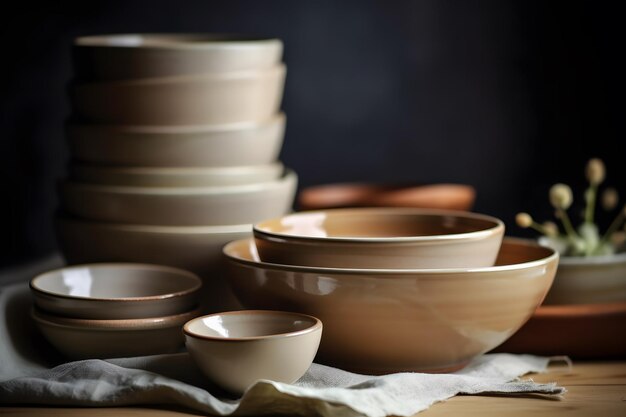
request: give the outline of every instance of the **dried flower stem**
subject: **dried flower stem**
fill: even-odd
[[[585,196],[586,204],[584,218],[585,223],[594,223],[594,215],[596,202],[597,190],[598,190],[597,186],[592,184],[586,191],[584,195]]]
[[[626,213],[626,207],[625,205],[612,222],[600,241],[601,244],[609,240],[614,233],[621,227],[625,217]]]
[[[566,211],[561,208],[557,207],[556,209],[558,214],[558,216],[562,223],[570,241],[575,242],[578,237],[577,233],[573,227],[569,218]]]

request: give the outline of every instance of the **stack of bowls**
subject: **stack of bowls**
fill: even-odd
[[[252,223],[291,211],[298,177],[277,160],[284,134],[285,118],[280,109],[286,69],[282,61],[282,42],[276,39],[188,34],[90,36],[76,39],[74,51],[76,76],[70,87],[73,114],[66,129],[72,157],[68,180],[60,184],[61,213],[56,221],[60,245],[68,263],[122,261],[166,264],[194,271],[205,278],[205,312],[238,307],[219,275],[220,248],[229,241],[249,235]]]
[[[238,299],[248,308],[292,311],[318,317],[325,325],[318,356],[318,361],[349,370],[370,374],[380,374],[405,371],[438,372],[459,369],[475,357],[501,344],[526,322],[542,301],[551,285],[558,263],[558,253],[533,242],[515,239],[503,239],[504,225],[499,219],[473,213],[435,210],[392,208],[340,209],[297,213],[259,223],[254,226],[254,237],[229,243],[224,249],[229,265],[228,278]]]
[[[187,271],[164,266],[141,264],[93,264],[68,267],[44,273],[32,279],[30,285],[35,304],[32,313],[32,317],[44,336],[65,356],[72,359],[121,357],[175,352],[181,348],[183,341],[181,330],[184,324],[200,314],[197,304],[202,283],[199,277]]]

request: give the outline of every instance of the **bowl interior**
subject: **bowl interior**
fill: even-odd
[[[418,211],[398,209],[342,209],[325,211],[302,212],[262,222],[255,226],[256,231],[292,237],[353,239],[364,238],[414,238],[464,234],[484,231],[495,228],[501,224],[496,219],[470,213],[437,211]]]
[[[103,299],[116,299],[159,298],[192,292],[200,288],[201,282],[197,276],[186,271],[157,266],[122,264],[87,265],[64,268],[43,274],[33,279],[31,285],[34,290],[57,296],[76,298]]]
[[[255,339],[276,336],[284,336],[305,331],[316,326],[320,322],[312,317],[294,313],[255,310],[249,311],[222,313],[196,318],[185,325],[185,330],[187,334],[197,337],[212,339]]]

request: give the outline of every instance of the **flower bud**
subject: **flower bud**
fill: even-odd
[[[617,205],[619,201],[619,196],[617,192],[614,188],[607,188],[602,194],[601,202],[604,209],[608,211],[613,210]]]
[[[573,201],[572,191],[570,187],[565,184],[560,183],[552,186],[550,190],[549,195],[550,202],[555,208],[560,209],[567,210],[571,205]]]
[[[531,226],[533,222],[533,220],[531,216],[527,213],[523,212],[517,214],[515,219],[518,226],[522,228],[527,228]]]
[[[592,158],[588,163],[586,169],[586,176],[589,182],[592,186],[596,186],[603,182],[605,178],[605,168],[604,164],[601,159],[597,158]]]
[[[551,237],[555,237],[559,235],[559,232],[558,227],[555,223],[550,221],[547,221],[542,224],[546,236]]]

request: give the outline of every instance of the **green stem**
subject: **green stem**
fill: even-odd
[[[609,240],[612,234],[620,227],[624,220],[624,216],[626,212],[626,205],[619,213],[615,218],[603,236],[600,241],[600,243],[603,243]]]
[[[594,214],[597,191],[597,186],[591,184],[585,193],[586,201],[585,213],[584,220],[587,223],[593,223]]]
[[[571,223],[566,211],[561,208],[557,208],[558,214],[559,212],[559,217],[562,222],[564,226],[564,228],[568,237],[572,242],[576,241],[576,240],[578,236]]]
[[[542,225],[538,223],[533,221],[530,226],[531,228],[544,235],[548,237],[550,237],[550,236],[547,232],[546,228]]]

